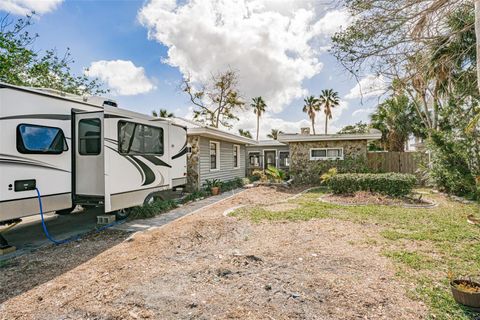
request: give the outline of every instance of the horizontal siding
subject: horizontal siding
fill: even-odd
[[[222,181],[226,181],[231,180],[237,177],[241,178],[245,177],[245,146],[240,144],[240,159],[238,168],[234,168],[233,153],[234,143],[202,137],[200,139],[200,153],[199,157],[200,173],[200,187],[204,184],[207,179],[219,179]],[[214,171],[210,170],[210,141],[219,142],[220,144],[220,170],[216,170]]]

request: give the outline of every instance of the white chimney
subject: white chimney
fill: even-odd
[[[310,128],[308,127],[302,127],[301,130],[301,135],[310,135]]]

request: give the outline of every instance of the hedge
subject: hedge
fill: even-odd
[[[366,191],[375,192],[392,196],[404,196],[410,194],[416,183],[416,176],[409,174],[390,173],[378,174],[357,174],[354,173],[350,174],[337,174],[329,179],[328,184],[334,194],[350,194],[359,191]]]

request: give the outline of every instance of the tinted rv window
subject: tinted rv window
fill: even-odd
[[[17,149],[20,153],[51,154],[58,154],[68,150],[68,148],[64,134],[60,128],[26,124],[20,124],[17,128]]]
[[[122,154],[146,154],[163,155],[164,151],[164,146],[163,129],[157,127],[149,126],[137,123],[123,121],[119,121],[118,126],[118,130],[119,152]]]
[[[91,119],[84,119],[80,120],[78,125],[79,145],[79,155],[99,155],[101,152],[101,120],[97,118],[93,118]]]

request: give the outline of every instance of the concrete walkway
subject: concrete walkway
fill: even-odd
[[[225,192],[219,195],[206,198],[202,200],[192,202],[172,210],[149,219],[138,219],[114,226],[112,229],[133,232],[141,231],[156,227],[159,227],[173,221],[185,216],[196,212],[206,207],[214,204],[244,191],[244,189],[236,189],[231,191]]]

